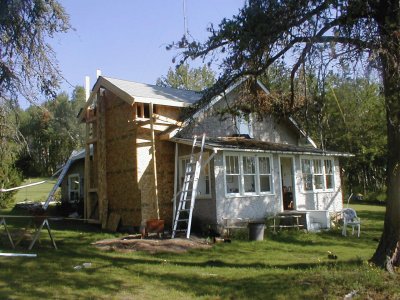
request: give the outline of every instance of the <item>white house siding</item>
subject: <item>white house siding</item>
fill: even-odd
[[[199,135],[206,133],[207,137],[222,137],[231,136],[239,133],[235,119],[232,115],[226,114],[222,118],[217,115],[218,110],[226,108],[227,102],[231,104],[238,97],[237,93],[233,92],[227,97],[227,100],[223,99],[221,100],[197,119],[195,124],[192,124],[181,131],[179,135],[186,138],[190,138],[194,135]],[[283,120],[279,122],[272,116],[266,116],[262,121],[253,116],[251,125],[254,139],[268,142],[285,144],[298,145],[298,141],[300,137],[299,132],[291,125],[286,121]]]
[[[298,144],[299,134],[285,121],[277,122],[273,116],[267,116],[261,121],[254,120],[252,124],[253,128],[253,133],[254,139],[264,141],[275,143],[287,144],[296,145]]]
[[[261,219],[265,218],[267,215],[271,215],[281,211],[282,207],[281,198],[281,192],[278,165],[278,155],[272,155],[273,167],[273,181],[272,185],[273,189],[273,193],[268,195],[252,196],[228,197],[225,194],[225,176],[223,160],[223,153],[219,152],[214,158],[215,191],[216,195],[216,215],[218,224],[222,224],[223,219],[234,219],[238,218]]]
[[[343,206],[340,173],[339,162],[338,158],[334,158],[334,187],[333,191],[329,191],[305,192],[303,188],[303,184],[301,166],[301,158],[309,158],[305,156],[295,155],[295,209],[300,210],[327,210],[331,212],[334,212],[342,210]],[[312,156],[311,158],[318,158],[318,156]]]
[[[283,211],[281,179],[280,180],[279,163],[280,155],[276,154],[272,154],[273,168],[273,194],[254,196],[227,197],[225,193],[225,176],[223,158],[223,153],[221,150],[214,158],[215,201],[216,209],[216,220],[218,224],[222,224],[224,219],[248,218],[249,219],[262,219],[269,215],[272,215]],[[295,208],[297,210],[311,211],[316,210],[333,212],[341,210],[343,206],[342,201],[342,194],[340,186],[340,179],[339,162],[337,158],[334,159],[334,192],[304,192],[303,189],[302,175],[300,161],[302,156],[298,155],[294,155],[295,171],[295,188],[294,192]]]

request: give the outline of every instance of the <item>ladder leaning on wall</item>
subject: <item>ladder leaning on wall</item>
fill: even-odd
[[[61,184],[71,164],[72,164],[73,158],[77,153],[78,152],[74,150],[71,154],[69,158],[65,164],[62,168],[62,170],[55,184],[50,192],[49,192],[47,200],[45,202],[42,207],[44,211],[45,210],[48,208],[48,207],[51,201],[54,201],[54,196],[57,189]]]
[[[194,136],[190,158],[189,163],[186,164],[184,178],[182,186],[180,193],[178,206],[174,220],[172,234],[172,238],[175,238],[177,232],[186,232],[186,238],[190,237],[192,217],[200,174],[202,164],[202,160],[203,152],[205,141],[205,134],[203,134],[199,153],[194,153],[198,136]]]

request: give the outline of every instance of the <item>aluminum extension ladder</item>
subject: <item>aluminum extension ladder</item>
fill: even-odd
[[[181,191],[180,190],[179,202],[174,220],[173,228],[172,233],[172,238],[175,238],[177,232],[186,232],[186,238],[190,237],[192,217],[200,174],[202,164],[202,160],[203,152],[205,141],[205,134],[203,134],[199,153],[194,153],[194,148],[195,150],[197,140],[197,136],[194,136],[192,148],[189,163],[186,164],[185,169],[185,173]],[[198,156],[196,160],[197,154]]]
[[[46,201],[43,206],[43,209],[46,210],[50,203],[50,202],[54,200],[54,195],[57,189],[60,185],[66,174],[72,162],[73,158],[77,153],[78,152],[74,150],[71,154],[69,158],[63,167],[63,168],[55,184],[52,189],[49,193]]]

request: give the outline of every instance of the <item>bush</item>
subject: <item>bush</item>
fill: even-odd
[[[0,187],[5,188],[10,188],[19,186],[22,182],[22,177],[19,171],[14,167],[10,167],[8,168],[4,168],[1,173],[0,180]],[[9,192],[4,192],[0,193],[0,208],[4,208],[14,201],[14,197],[17,192],[17,190]]]

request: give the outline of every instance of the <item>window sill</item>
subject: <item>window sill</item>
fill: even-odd
[[[231,199],[234,198],[251,198],[260,197],[271,196],[275,196],[275,194],[273,193],[263,193],[261,194],[225,194],[225,198]]]
[[[321,190],[305,191],[301,191],[302,194],[314,194],[329,193],[335,192],[335,190],[334,189],[331,189],[327,190]]]

